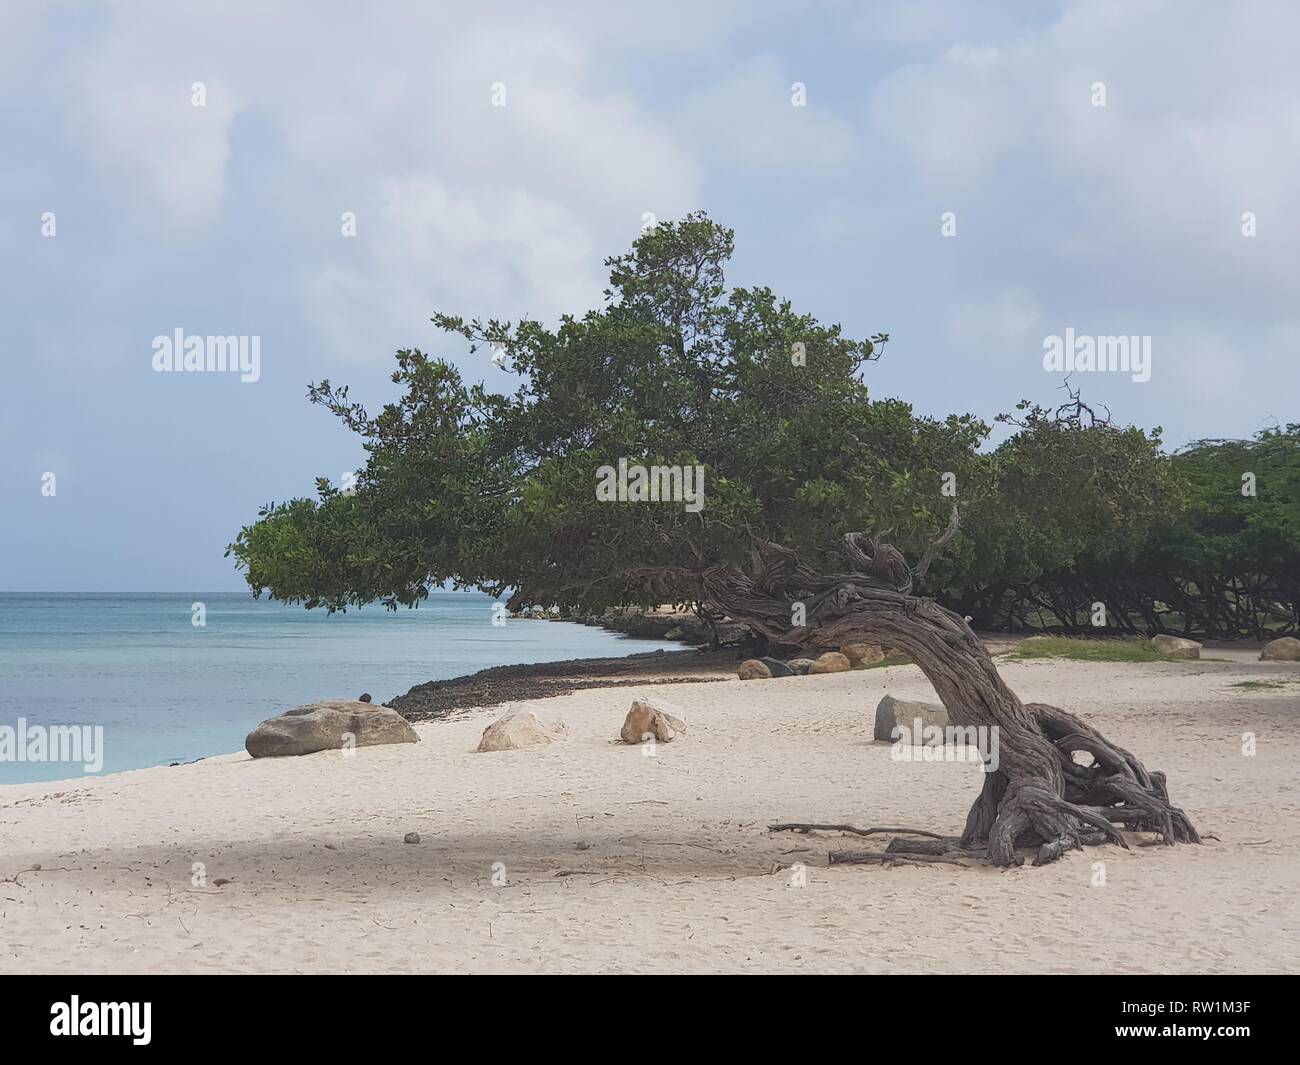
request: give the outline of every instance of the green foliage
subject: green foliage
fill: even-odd
[[[1159,429],[1149,433],[1074,414],[1064,417],[1021,403],[1028,414],[1016,423],[1022,430],[998,447],[991,457],[991,505],[972,508],[966,521],[966,542],[978,551],[952,570],[963,586],[1031,582],[1043,574],[1089,567],[1114,568],[1131,565],[1147,544],[1151,532],[1181,507],[1181,485],[1160,450]]]
[[[724,271],[735,236],[701,213],[643,234],[628,254],[611,258],[604,306],[556,324],[469,320],[440,312],[432,321],[484,360],[498,350],[523,381],[510,396],[466,384],[453,364],[415,350],[399,351],[392,379],[402,394],[374,415],[326,380],[308,393],[362,438],[368,457],[353,493],[343,494],[320,479],[315,496],[267,506],[229,547],[256,593],[333,610],[371,601],[414,606],[439,584],[514,592],[511,604],[583,608],[702,601],[700,573],[712,566],[745,561],[753,539],[767,537],[795,548],[808,565],[840,570],[839,537],[848,531],[884,532],[914,560],[947,524],[952,502],[940,489],[951,474],[962,506],[962,529],[929,572],[924,590],[982,623],[1031,624],[1026,608],[1065,628],[1076,627],[1094,599],[1104,602],[1119,628],[1234,625],[1247,599],[1241,583],[1219,586],[1220,576],[1252,569],[1270,598],[1246,605],[1282,626],[1300,591],[1300,425],[1266,431],[1250,441],[1203,441],[1172,457],[1161,453],[1159,429],[1147,432],[1099,417],[1074,392],[1054,411],[1021,402],[1014,435],[990,453],[981,450],[989,428],[971,414],[921,418],[903,400],[871,398],[862,375],[890,338],[851,339],[763,287],[727,288]],[[704,507],[693,513],[680,502],[634,503],[598,500],[597,471],[624,458],[631,465],[705,467]],[[1240,493],[1245,472],[1256,474],[1258,497]]]
[[[1171,458],[1171,467],[1187,486],[1187,506],[1163,530],[1151,554],[1159,565],[1184,571],[1232,572],[1246,566],[1285,567],[1300,576],[1300,424],[1288,424],[1285,428],[1265,429],[1250,440],[1204,440],[1195,442]],[[1245,475],[1253,475],[1254,493],[1243,492]]]
[[[945,526],[951,501],[938,494],[941,474],[949,470],[974,491],[986,465],[976,451],[988,428],[973,417],[920,418],[901,400],[872,401],[859,373],[889,338],[849,339],[761,287],[726,289],[723,268],[733,249],[733,233],[699,213],[642,235],[629,254],[611,259],[605,307],[549,328],[537,321],[485,322],[438,314],[434,323],[479,351],[500,350],[525,381],[511,397],[465,387],[452,365],[414,350],[401,352],[393,379],[406,393],[373,417],[327,381],[309,393],[362,437],[369,457],[353,495],[344,496],[318,481],[318,497],[265,507],[258,522],[243,529],[231,547],[256,592],[333,609],[377,599],[391,605],[416,603],[440,582],[516,592],[512,605],[598,606],[697,600],[701,568],[745,558],[751,535],[769,537],[802,549],[814,563],[845,531],[891,528],[898,544],[917,551]],[[610,503],[596,499],[596,470],[624,458],[634,465],[705,466],[705,506],[694,514],[678,503]],[[790,356],[802,344],[803,365]]]
[[[401,351],[391,380],[407,388],[406,394],[373,418],[348,398],[348,390],[325,381],[311,388],[310,399],[329,408],[364,439],[369,458],[353,493],[344,494],[323,478],[317,480],[317,497],[267,505],[255,524],[245,527],[229,550],[247,570],[247,580],[257,593],[269,588],[274,598],[333,609],[380,599],[391,605],[416,603],[443,580],[468,585],[491,580],[475,541],[491,542],[502,507],[514,491],[513,468],[491,452],[487,427],[499,413],[501,401],[478,386],[467,390],[454,368],[413,351]]]

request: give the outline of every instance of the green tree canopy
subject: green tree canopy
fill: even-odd
[[[1287,567],[1300,579],[1300,423],[1261,431],[1251,440],[1200,440],[1189,445],[1171,458],[1171,467],[1186,485],[1187,506],[1161,533],[1159,549],[1161,564],[1189,571],[1226,572],[1246,566]]]
[[[438,313],[433,322],[481,355],[505,361],[524,381],[511,396],[466,384],[453,364],[412,349],[399,352],[393,379],[405,392],[373,416],[342,387],[322,380],[308,394],[362,437],[368,459],[349,495],[318,479],[316,496],[267,506],[230,546],[256,592],[334,610],[369,601],[414,605],[441,583],[515,592],[512,603],[594,608],[613,604],[697,601],[701,568],[743,558],[754,538],[773,538],[816,560],[844,531],[888,529],[903,549],[920,547],[946,525],[951,502],[940,492],[942,475],[952,473],[965,498],[977,497],[988,475],[977,450],[989,429],[975,417],[919,418],[904,401],[871,399],[861,373],[889,338],[884,334],[858,341],[794,308],[767,288],[727,288],[723,270],[733,251],[733,233],[700,213],[644,233],[628,254],[607,260],[610,280],[603,307],[550,328],[538,321],[479,321]],[[690,510],[680,502],[630,503],[597,499],[598,470],[627,463],[704,468],[704,506]]]
[[[1265,433],[1253,442],[1205,442],[1172,459],[1160,451],[1160,435],[1094,416],[1075,391],[1054,411],[1021,402],[1014,435],[991,452],[980,450],[990,430],[974,416],[921,417],[902,400],[871,398],[863,375],[889,338],[851,339],[763,287],[728,288],[723,271],[733,251],[733,233],[701,213],[643,234],[628,253],[607,260],[610,281],[602,308],[557,323],[484,321],[437,313],[433,321],[495,377],[494,363],[514,369],[521,384],[509,395],[467,383],[452,362],[414,350],[399,351],[393,379],[400,396],[373,414],[328,380],[312,386],[308,395],[361,437],[368,459],[347,493],[319,478],[315,496],[266,506],[230,547],[256,593],[333,610],[368,602],[415,605],[441,584],[513,593],[511,603],[589,610],[624,604],[707,603],[700,574],[712,567],[743,564],[755,544],[770,540],[793,549],[805,565],[836,569],[845,532],[881,532],[913,559],[947,527],[954,498],[962,507],[962,530],[926,578],[924,589],[960,611],[991,620],[1047,587],[1060,622],[1070,626],[1095,595],[1154,625],[1157,614],[1136,600],[1171,600],[1146,580],[1096,589],[1095,575],[1199,568],[1221,572],[1241,559],[1291,560],[1300,541],[1296,427]],[[703,500],[611,501],[597,490],[618,465],[703,468]],[[1241,472],[1261,471],[1259,499],[1240,496]]]

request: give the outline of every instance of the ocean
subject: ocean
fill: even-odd
[[[626,637],[578,624],[510,618],[502,625],[492,625],[492,599],[479,593],[438,593],[416,609],[390,612],[377,605],[336,615],[252,598],[250,594],[0,594],[0,785],[85,776],[86,751],[75,761],[17,760],[17,750],[34,751],[29,737],[53,726],[77,726],[89,749],[102,736],[102,773],[187,761],[242,750],[245,735],[261,721],[300,704],[327,698],[355,698],[366,691],[382,703],[420,683],[468,674],[491,666],[622,655],[681,645]],[[203,626],[195,625],[195,603],[203,603]]]

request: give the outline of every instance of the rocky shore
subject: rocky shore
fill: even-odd
[[[700,650],[665,651],[661,650],[615,658],[577,659],[547,663],[510,665],[486,669],[470,675],[435,681],[416,686],[387,704],[411,722],[448,718],[462,711],[514,701],[545,699],[587,689],[717,681],[733,678],[740,658],[734,649],[714,651]]]
[[[711,644],[715,629],[693,612],[667,607],[653,608],[611,608],[597,614],[575,614],[543,611],[539,608],[524,612],[519,616],[580,624],[602,628],[634,637],[680,642],[692,646],[705,646]],[[751,634],[746,626],[738,622],[723,621],[716,624],[717,642],[723,646],[737,645],[749,639]]]

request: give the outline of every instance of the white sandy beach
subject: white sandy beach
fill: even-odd
[[[1111,846],[1075,852],[1048,867],[1005,870],[944,866],[826,866],[829,850],[882,848],[886,841],[767,833],[769,822],[806,821],[912,826],[957,834],[981,781],[974,763],[900,763],[871,738],[874,707],[886,690],[904,698],[934,699],[926,678],[913,666],[769,681],[666,685],[644,691],[677,707],[691,730],[650,757],[616,739],[635,689],[590,690],[530,704],[568,724],[569,737],[550,747],[472,754],[482,728],[505,711],[497,707],[418,727],[421,743],[255,761],[244,754],[93,779],[0,787],[0,972],[624,972],[1239,972],[1300,970],[1300,666],[1255,662],[1253,652],[1206,649],[1207,661],[1127,664],[1031,661],[1000,666],[1021,698],[1049,702],[1079,713],[1168,777],[1172,797],[1212,839],[1201,846]],[[1286,687],[1254,690],[1231,687],[1244,679],[1282,679]],[[807,886],[793,887],[790,865],[806,863]],[[1257,754],[1240,753],[1244,732],[1257,734]],[[193,863],[204,863],[207,884],[193,886]],[[1105,886],[1092,886],[1097,861],[1105,862]]]

